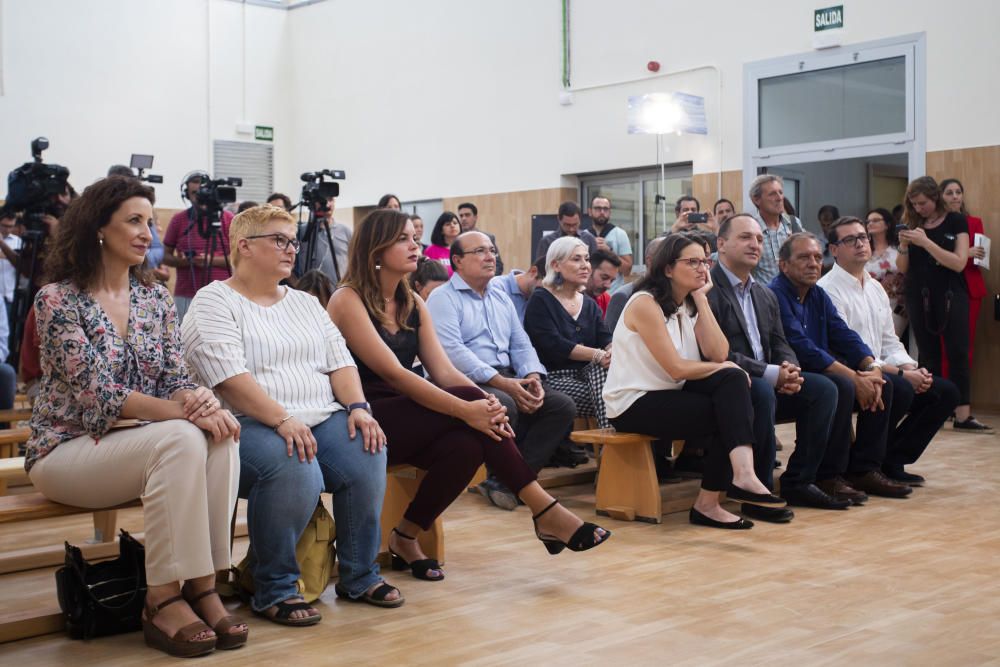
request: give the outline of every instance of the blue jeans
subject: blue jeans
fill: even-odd
[[[353,440],[348,437],[346,412],[341,410],[311,429],[319,447],[313,462],[299,462],[297,451],[289,458],[284,439],[267,426],[251,418],[241,417],[240,459],[241,465],[239,496],[247,498],[251,564],[255,585],[253,608],[260,611],[298,595],[296,584],[299,574],[295,553],[296,544],[314,512],[320,493],[324,491],[333,493],[333,512],[337,530],[337,549],[339,561],[339,586],[353,597],[359,597],[374,584],[382,580],[376,560],[380,543],[380,516],[385,490],[386,451],[373,455],[365,452],[360,432]]]

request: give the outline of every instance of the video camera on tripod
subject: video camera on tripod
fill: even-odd
[[[301,200],[296,206],[305,206],[309,213],[308,221],[304,233],[299,234],[305,253],[298,261],[299,272],[303,273],[314,268],[318,268],[316,261],[317,240],[321,229],[326,246],[324,255],[330,258],[334,275],[329,277],[338,283],[342,275],[329,225],[326,221],[330,213],[329,199],[339,196],[339,183],[334,181],[346,179],[345,171],[325,169],[320,171],[302,173],[300,177],[305,183],[302,189]],[[320,257],[319,264],[323,265],[323,257]],[[332,181],[327,181],[328,176]]]
[[[188,198],[187,185],[196,179],[199,183],[199,187],[194,193],[194,200],[198,233],[204,238],[208,238],[221,229],[221,215],[225,205],[236,202],[236,187],[242,187],[242,178],[232,177],[213,179],[205,172],[195,171],[188,174],[182,183],[182,198]]]
[[[329,211],[327,200],[339,196],[339,183],[334,181],[346,179],[345,171],[325,169],[320,171],[303,173],[300,177],[305,183],[302,189],[300,204],[306,205],[310,211]],[[333,180],[325,181],[326,176]]]
[[[53,200],[55,196],[65,193],[68,187],[69,169],[60,165],[42,163],[42,152],[50,146],[46,137],[38,137],[30,143],[33,160],[10,172],[8,179],[8,192],[5,204],[5,210],[15,213],[22,213],[22,222],[29,231],[44,234],[48,228],[42,219],[45,214],[58,216],[61,211],[56,210]]]

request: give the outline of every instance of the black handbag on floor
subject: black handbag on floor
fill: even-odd
[[[120,530],[119,555],[116,559],[88,564],[79,548],[66,543],[65,565],[55,573],[58,599],[65,620],[68,637],[75,639],[85,639],[140,630],[141,616],[146,594],[145,557],[143,545],[130,536],[125,530]]]

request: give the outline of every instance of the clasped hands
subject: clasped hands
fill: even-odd
[[[222,408],[221,404],[212,391],[205,387],[197,387],[188,391],[184,397],[182,403],[185,419],[197,426],[211,435],[213,442],[220,442],[230,436],[238,442],[241,428],[239,423],[229,411]]]

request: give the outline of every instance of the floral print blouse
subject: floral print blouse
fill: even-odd
[[[865,268],[868,273],[884,287],[894,312],[898,315],[904,315],[904,282],[905,276],[897,269],[898,250],[889,245],[881,255],[874,254],[866,264]]]
[[[93,296],[68,281],[48,284],[38,292],[34,305],[41,344],[40,355],[42,377],[30,424],[32,433],[26,448],[26,471],[61,443],[86,434],[97,442],[118,419],[123,404],[131,392],[136,391],[167,400],[178,390],[195,388],[182,355],[176,311],[166,288],[158,284],[147,286],[131,277],[128,331],[123,338]]]

